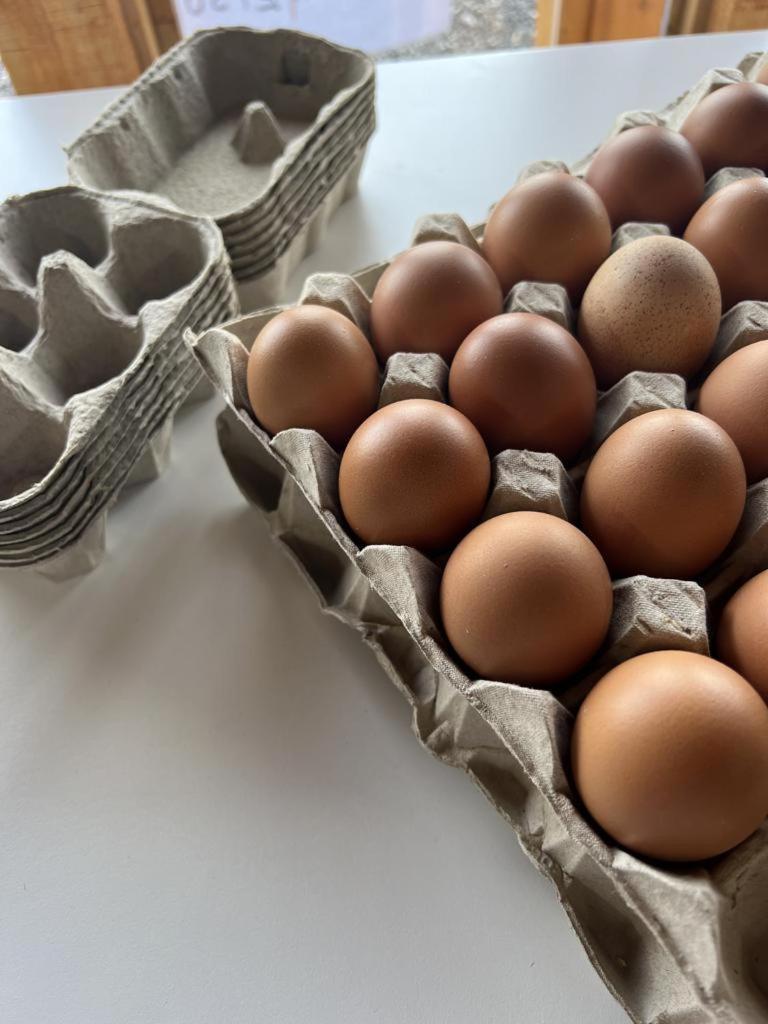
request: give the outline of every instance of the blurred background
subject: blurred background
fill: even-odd
[[[768,0],[22,0],[0,0],[0,92],[33,93],[128,83],[171,45],[196,29],[227,25],[247,25],[259,28],[290,27],[325,36],[337,42],[363,49],[385,60],[678,34],[768,28]]]

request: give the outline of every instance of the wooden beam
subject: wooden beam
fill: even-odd
[[[536,39],[537,45],[550,45],[646,37],[660,35],[665,11],[665,0],[539,0],[538,6]]]

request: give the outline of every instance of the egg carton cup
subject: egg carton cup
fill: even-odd
[[[206,392],[198,367],[182,341],[184,328],[202,329],[239,310],[227,254],[219,231],[210,219],[191,216],[146,197],[100,193],[68,186],[8,199],[0,208],[0,420],[3,448],[0,463],[0,569],[32,567],[58,579],[92,568],[103,554],[106,512],[123,486],[155,477],[166,464],[173,413],[183,401]]]
[[[323,39],[288,30],[258,31],[245,28],[225,28],[195,33],[162,56],[68,148],[70,180],[104,190],[132,189],[159,194],[190,213],[214,217],[222,232],[237,280],[262,279],[256,293],[261,302],[274,302],[291,271],[316,243],[338,204],[354,193],[366,144],[375,127],[375,65],[365,54],[338,46]]]

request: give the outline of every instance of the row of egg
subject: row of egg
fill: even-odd
[[[721,287],[727,306],[744,298],[768,299],[768,261],[760,255],[768,237],[768,181],[754,177],[720,190],[688,221],[701,199],[704,171],[699,167],[685,212],[627,203],[632,194],[647,203],[649,174],[669,194],[677,166],[698,167],[687,136],[710,171],[738,164],[768,169],[768,154],[707,151],[707,132],[691,114],[681,136],[660,128],[629,129],[607,144],[593,161],[586,182],[556,171],[520,184],[496,206],[486,229],[482,254],[452,242],[427,242],[397,257],[383,274],[371,299],[371,344],[349,319],[323,307],[303,306],[274,317],[254,342],[248,366],[248,392],[256,417],[272,433],[294,426],[314,428],[343,453],[339,472],[339,500],[350,528],[366,543],[407,543],[431,553],[452,549],[443,574],[440,599],[444,630],[456,653],[480,677],[549,686],[582,669],[604,642],[612,612],[611,573],[685,577],[698,574],[724,550],[742,514],[747,481],[766,477],[768,340],[745,348],[721,364],[703,384],[697,412],[666,410],[637,417],[613,433],[591,461],[582,490],[582,524],[592,540],[571,524],[542,513],[509,513],[470,529],[482,514],[491,480],[489,451],[518,448],[550,451],[570,463],[587,443],[595,414],[596,381],[607,387],[635,368],[693,376],[711,352],[721,313]],[[572,747],[573,779],[588,810],[609,835],[638,853],[666,859],[698,859],[722,852],[752,833],[768,811],[768,709],[752,686],[768,694],[761,643],[768,604],[768,582],[759,576],[733,598],[722,618],[717,653],[747,677],[703,656],[670,651],[632,659],[602,678],[578,712]],[[439,353],[450,365],[449,404],[420,400],[401,401],[377,411],[380,361],[400,351]],[[502,314],[503,290],[527,279],[562,283],[580,308],[577,340],[558,324],[531,314]],[[686,233],[687,241],[660,235],[629,244],[610,257],[611,225],[627,219],[660,221]]]

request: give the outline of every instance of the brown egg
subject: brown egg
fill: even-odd
[[[603,443],[590,464],[582,487],[581,510],[583,528],[600,550],[614,576],[621,577],[638,574],[681,579],[693,577],[709,566],[727,546],[741,518],[747,493],[744,468],[735,444],[717,424],[697,413],[685,410],[665,409],[646,413],[624,424]]]
[[[247,390],[256,419],[271,433],[294,427],[314,429],[336,448],[341,448],[361,422],[376,408],[379,390],[379,373],[375,356],[366,338],[352,321],[334,310],[312,305],[303,305],[279,313],[262,328],[252,345],[247,368]]]
[[[610,220],[602,202],[593,189],[583,181],[564,172],[552,171],[537,175],[518,185],[505,195],[493,209],[486,225],[483,246],[486,257],[498,276],[505,293],[520,281],[554,282],[563,285],[574,302],[578,302],[592,274],[609,255],[611,244]]]
[[[607,567],[592,543],[575,526],[548,514],[519,511],[494,517],[474,529],[454,550],[445,568],[440,593],[442,620],[449,642],[474,673],[483,678],[538,687],[559,682],[583,666],[597,652],[607,633],[614,601]]]
[[[705,97],[686,118],[681,131],[698,153],[707,178],[723,167],[753,167],[768,171],[768,86],[755,83],[736,83],[719,88]]]
[[[470,421],[455,409],[436,401],[413,399],[396,402],[379,409],[361,425],[350,440],[342,458],[339,476],[339,497],[344,514],[353,531],[367,544],[396,544],[409,545],[425,551],[438,551],[449,547],[480,517],[486,500],[490,481],[490,460],[482,438]]]
[[[622,131],[602,145],[590,163],[585,178],[603,200],[614,228],[629,221],[660,223],[667,224],[674,233],[682,230],[703,199],[705,180],[703,169],[697,153],[686,139],[678,133],[660,126],[644,125]]]
[[[447,241],[432,241],[420,244],[397,256],[386,269],[375,287],[371,307],[371,326],[374,346],[383,362],[396,352],[435,352],[450,362],[459,345],[470,331],[480,323],[502,312],[503,298],[498,280],[490,267],[478,253],[467,246]]]
[[[688,376],[700,368],[710,351],[718,331],[721,308],[718,284],[712,268],[696,249],[679,239],[666,236],[650,236],[632,242],[618,249],[600,268],[589,283],[580,309],[578,337],[592,363],[599,386],[607,388],[631,371],[668,372]]]
[[[768,709],[747,681],[727,667],[702,655],[680,651],[658,651],[627,660],[604,676],[589,693],[576,716],[570,757],[576,787],[589,813],[614,840],[636,854],[662,860],[691,861],[717,856],[743,841],[759,827],[768,812]]]
[[[768,571],[764,571],[751,579],[734,594],[724,608],[716,636],[716,652],[718,657],[750,682],[767,702],[768,700]]]
[[[768,63],[765,63],[758,74],[756,80],[759,83],[766,85],[768,85]]]
[[[768,301],[768,178],[753,177],[734,182],[718,191],[703,204],[689,223],[684,238],[701,252],[713,267],[720,285],[724,311],[746,299]]]
[[[768,477],[768,338],[748,345],[734,353],[713,370],[702,386],[697,403],[697,410],[717,423],[728,433],[738,448],[745,466],[748,484]]]
[[[450,401],[476,425],[491,450],[520,449],[551,452],[564,460],[572,459],[590,436],[596,405],[596,386],[590,363],[576,339],[561,326],[542,316],[521,312],[498,316],[477,327],[460,346],[449,373]]]

